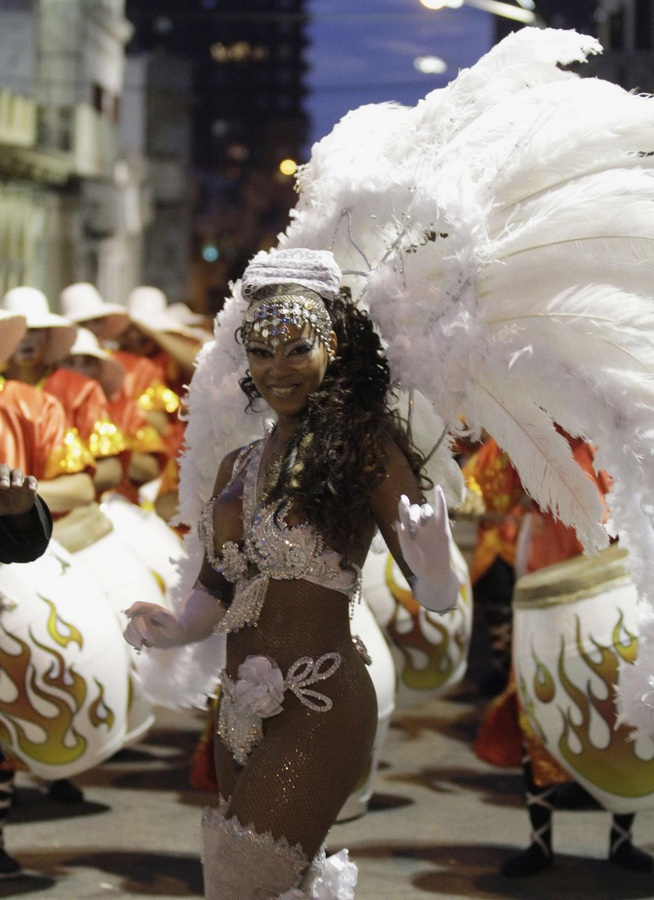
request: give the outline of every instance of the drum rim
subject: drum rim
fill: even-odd
[[[632,583],[627,564],[628,554],[626,550],[615,544],[591,557],[578,557],[548,566],[522,577],[516,582],[513,595],[513,606],[518,609],[544,608],[568,604],[597,596],[600,588],[604,591],[613,590]],[[558,569],[562,573],[562,577],[554,583],[549,579],[553,571]],[[571,573],[566,578],[566,569]],[[551,592],[556,584],[556,593]]]

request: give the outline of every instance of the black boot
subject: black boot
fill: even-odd
[[[48,788],[48,793],[51,799],[59,803],[68,804],[74,804],[81,803],[84,799],[84,795],[81,789],[68,779],[59,779],[49,783]]]
[[[610,837],[609,862],[632,871],[649,873],[654,872],[654,858],[649,854],[633,846],[631,828],[636,814],[617,815],[613,814]]]
[[[475,585],[474,594],[475,600],[483,611],[483,618],[489,644],[489,669],[479,683],[479,691],[484,696],[491,697],[502,693],[508,682],[511,664],[512,616],[511,603],[515,579],[512,567],[498,557],[488,571]]]
[[[512,877],[520,877],[534,874],[552,866],[553,856],[551,845],[553,802],[555,786],[540,788],[534,784],[530,758],[523,746],[523,770],[526,792],[527,807],[532,829],[531,836],[532,842],[526,850],[506,860],[501,867],[501,874]]]

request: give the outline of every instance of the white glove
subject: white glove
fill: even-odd
[[[434,612],[445,612],[456,606],[460,584],[458,577],[452,569],[450,559],[450,548],[451,534],[446,502],[442,489],[438,484],[435,489],[435,505],[425,504],[411,504],[406,495],[402,495],[398,504],[399,521],[395,525],[403,557],[415,576],[410,581],[415,599],[424,607]]]

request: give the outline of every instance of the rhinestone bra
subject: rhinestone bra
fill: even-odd
[[[285,580],[304,579],[346,594],[352,600],[357,600],[360,590],[360,569],[353,565],[346,569],[341,566],[341,557],[337,552],[325,547],[322,537],[313,526],[306,523],[289,527],[287,520],[290,504],[287,500],[263,505],[257,503],[257,485],[265,441],[260,440],[244,448],[235,462],[230,484],[243,472],[242,518],[245,537],[241,544],[231,541],[223,543],[220,557],[215,550],[213,518],[215,503],[219,495],[212,497],[204,507],[198,523],[198,532],[212,567],[235,586],[233,601],[216,629],[220,633],[228,633],[257,623],[270,579]]]

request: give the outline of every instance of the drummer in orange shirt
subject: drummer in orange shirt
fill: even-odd
[[[127,448],[124,435],[112,420],[104,391],[98,382],[85,374],[74,372],[62,365],[77,337],[78,327],[63,317],[51,312],[45,295],[37,289],[25,286],[13,288],[5,294],[2,303],[3,309],[23,313],[27,319],[28,332],[10,358],[7,368],[7,376],[39,388],[58,398],[66,411],[69,429],[69,440],[79,439],[94,460],[94,482],[97,495],[121,483]],[[119,384],[122,377],[121,369],[117,366],[116,380]]]
[[[127,351],[146,357],[158,367],[162,381],[174,391],[179,400],[179,406],[171,416],[164,434],[171,456],[162,474],[161,481],[154,503],[157,511],[167,522],[176,514],[178,499],[178,458],[183,442],[185,423],[180,416],[182,400],[194,371],[195,358],[202,345],[213,336],[202,329],[183,324],[172,312],[164,293],[157,287],[145,285],[132,289],[127,300],[127,308],[130,318],[130,325],[120,337],[121,352]]]
[[[123,384],[108,398],[111,418],[126,437],[131,453],[128,475],[118,489],[134,503],[139,503],[139,490],[143,485],[158,479],[171,454],[163,436],[168,423],[168,418],[179,407],[179,397],[162,384],[157,366],[145,357],[118,350],[120,335],[129,327],[130,321],[126,308],[105,302],[93,284],[81,282],[71,285],[63,290],[60,297],[62,311],[66,317],[79,326],[86,328],[94,334],[101,348],[109,351],[113,359],[120,364],[124,372]]]

